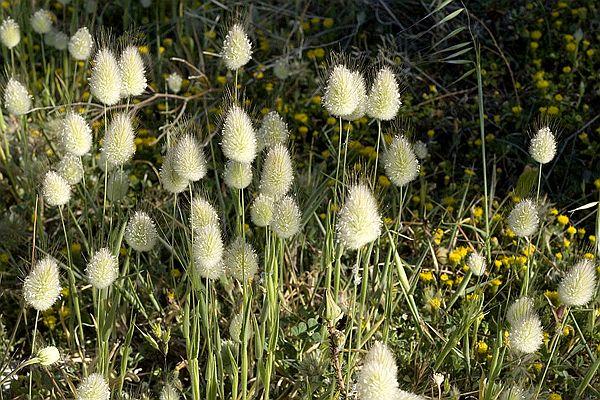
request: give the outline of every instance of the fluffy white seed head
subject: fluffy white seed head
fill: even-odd
[[[377,74],[368,96],[367,105],[367,114],[372,118],[386,121],[393,119],[396,115],[401,105],[400,94],[399,87],[394,74],[391,69],[384,67]]]
[[[173,159],[174,155],[172,151],[169,151],[164,158],[160,173],[161,182],[164,189],[171,193],[175,194],[183,192],[188,187],[189,181],[183,178],[176,173],[174,169],[173,163]]]
[[[530,154],[534,160],[542,164],[546,164],[553,160],[556,154],[556,140],[554,134],[547,125],[538,130],[531,141],[529,149]]]
[[[594,295],[596,286],[596,269],[593,261],[586,259],[582,259],[571,268],[567,273],[559,285],[558,292],[559,298],[564,305],[571,306],[583,306],[589,303],[592,299]]]
[[[275,200],[277,200],[284,196],[289,190],[293,182],[294,176],[291,159],[288,149],[281,144],[277,144],[269,150],[265,159],[261,176],[260,185],[260,192],[271,197]]]
[[[517,325],[521,321],[532,317],[536,315],[534,304],[533,300],[528,297],[522,297],[512,303],[510,307],[508,308],[506,317],[508,321],[511,325]]]
[[[511,230],[519,237],[528,237],[534,234],[537,230],[539,222],[538,210],[535,204],[529,199],[524,199],[517,204],[510,213],[508,217],[508,224]]]
[[[194,231],[199,231],[210,225],[219,226],[219,218],[217,212],[210,202],[205,199],[201,197],[194,197],[194,198],[191,204],[190,219],[190,223]]]
[[[500,398],[500,400],[526,400],[531,398],[525,390],[519,387],[515,386],[509,388],[507,388],[502,391]]]
[[[92,373],[81,382],[77,389],[77,393],[76,400],[110,400],[110,388],[108,384],[102,375],[98,373]]]
[[[31,16],[30,21],[32,28],[36,33],[41,34],[45,34],[51,31],[53,22],[53,14],[49,11],[44,9],[40,9]]]
[[[484,274],[486,267],[486,258],[477,252],[472,252],[469,256],[467,260],[467,265],[475,276],[481,276]]]
[[[243,163],[230,160],[226,163],[224,174],[223,176],[225,184],[229,187],[236,189],[244,189],[251,183],[252,179],[252,169],[251,164]]]
[[[250,59],[252,54],[251,43],[242,26],[238,24],[234,24],[227,34],[221,51],[221,56],[224,61],[227,68],[231,70],[236,70],[246,64]]]
[[[229,159],[242,163],[251,163],[256,156],[257,150],[257,144],[256,135],[249,116],[242,108],[237,105],[233,105],[229,110],[225,119],[222,135],[222,149],[225,156]]]
[[[60,296],[61,289],[58,265],[54,258],[47,256],[35,264],[29,274],[25,279],[23,287],[23,295],[26,303],[38,311],[44,311],[50,308]]]
[[[251,280],[258,271],[258,258],[252,246],[244,241],[242,237],[238,237],[229,245],[224,257],[224,263],[227,273],[240,281],[247,280]]]
[[[197,181],[201,179],[206,175],[207,169],[206,159],[200,143],[190,134],[185,134],[178,139],[175,145],[173,155],[173,167],[177,175],[189,181]]]
[[[177,390],[170,384],[166,384],[162,389],[160,395],[160,400],[179,400],[179,394]]]
[[[399,400],[426,400],[425,397],[412,393],[401,390],[399,390],[398,395],[397,397],[394,397],[394,399]]]
[[[134,215],[130,220],[126,228],[125,235],[125,239],[130,246],[135,250],[141,252],[150,251],[155,245],[158,238],[158,234],[153,219],[146,213],[142,211],[136,211]]]
[[[135,134],[131,117],[126,113],[119,113],[114,115],[105,133],[103,145],[103,151],[109,166],[121,166],[130,160],[133,156],[136,150],[135,141]]]
[[[181,76],[177,73],[173,72],[166,78],[168,88],[170,91],[174,93],[178,93],[181,89],[183,80]]]
[[[78,156],[82,156],[90,151],[92,143],[92,132],[90,127],[82,115],[70,111],[62,121],[60,133],[64,149],[69,153]]]
[[[357,382],[357,398],[360,400],[394,400],[398,398],[400,394],[397,379],[397,368],[394,357],[386,345],[380,342],[376,342],[369,351],[365,357],[363,366],[358,375]]]
[[[255,199],[252,204],[250,208],[250,214],[252,222],[256,225],[260,227],[264,227],[270,225],[272,221],[273,217],[274,209],[274,200],[269,196],[263,194],[259,194]]]
[[[119,62],[119,66],[121,77],[121,96],[126,97],[141,95],[147,86],[144,63],[137,47],[135,46],[128,46],[122,53]]]
[[[196,268],[202,278],[217,279],[224,273],[222,261],[224,250],[224,246],[220,230],[218,225],[210,224],[203,228],[198,230],[194,240],[192,249]]]
[[[510,340],[512,347],[522,353],[528,354],[533,353],[539,349],[543,342],[543,331],[541,323],[538,316],[534,314],[526,318],[521,319],[511,326],[509,333]]]
[[[350,187],[345,203],[340,212],[337,228],[338,237],[342,244],[351,249],[358,249],[366,244],[375,240],[380,236],[381,230],[381,218],[379,214],[376,200],[367,186],[363,184],[359,184]]]
[[[366,88],[365,81],[362,75],[358,70],[352,73],[354,80],[354,84],[356,88],[356,94],[358,98],[358,103],[356,107],[352,113],[343,118],[352,122],[361,118],[366,114],[367,110],[367,105],[368,97],[366,92]]]
[[[405,186],[417,177],[420,170],[420,165],[418,160],[409,141],[403,136],[395,136],[387,150],[383,155],[383,162],[385,171],[391,182],[398,186]]]
[[[0,40],[7,48],[11,49],[15,47],[20,41],[21,36],[20,33],[20,27],[12,18],[8,17],[3,22],[0,26]]]
[[[336,65],[330,73],[322,102],[327,111],[332,115],[336,117],[344,117],[353,113],[359,104],[360,99],[356,82],[356,78],[352,71],[343,65]]]
[[[83,165],[81,159],[77,156],[70,154],[66,154],[61,160],[57,166],[57,170],[58,174],[66,180],[69,185],[75,185],[79,183],[82,179],[84,174],[84,170]]]
[[[114,256],[108,248],[103,248],[95,252],[88,264],[86,270],[87,278],[94,288],[99,289],[104,289],[110,286],[115,281],[118,276],[118,260],[116,256]]]
[[[58,349],[54,346],[47,346],[37,351],[36,357],[41,365],[45,366],[49,366],[59,361],[60,357],[60,353]]]
[[[269,148],[277,144],[285,145],[289,136],[288,126],[281,116],[275,111],[271,111],[264,116],[260,127],[258,131],[258,145],[260,149]]]
[[[16,79],[11,77],[6,85],[4,95],[4,104],[9,113],[17,116],[26,114],[31,108],[32,102],[32,98],[29,94],[26,87]]]
[[[296,234],[300,229],[301,217],[301,213],[297,203],[291,196],[285,196],[276,204],[271,224],[273,230],[277,236],[283,239],[289,238]]]
[[[93,39],[87,27],[82,27],[71,37],[68,45],[68,49],[71,56],[76,60],[81,61],[86,60],[90,57],[93,46]]]
[[[69,184],[66,179],[56,172],[54,171],[48,171],[45,176],[42,187],[42,194],[47,204],[51,206],[63,206],[69,202],[71,195],[71,189]]]
[[[104,48],[98,51],[95,56],[92,65],[91,77],[89,81],[92,95],[98,99],[102,103],[108,106],[115,105],[121,99],[121,74],[118,62],[111,50]]]
[[[423,160],[427,158],[428,154],[428,150],[427,145],[423,142],[419,140],[414,143],[413,147],[415,154],[419,160]]]

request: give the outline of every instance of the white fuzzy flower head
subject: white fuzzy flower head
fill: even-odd
[[[119,65],[113,53],[108,48],[103,48],[98,51],[95,56],[92,65],[91,76],[89,80],[92,95],[98,99],[102,103],[108,106],[115,105],[121,99],[121,74]]]
[[[201,179],[206,175],[207,169],[207,165],[205,156],[201,146],[197,139],[190,134],[185,134],[178,139],[174,149],[173,163],[173,167],[177,175],[184,179],[191,181],[197,181]]]
[[[82,27],[71,37],[68,45],[68,49],[70,54],[75,60],[82,61],[86,60],[90,57],[93,46],[93,39],[87,27]]]
[[[155,245],[158,238],[158,234],[153,219],[146,213],[142,211],[136,211],[134,215],[128,223],[125,233],[125,239],[130,246],[135,250],[141,252],[146,252],[151,250]]]
[[[423,160],[427,158],[428,154],[428,150],[427,145],[423,142],[419,140],[415,142],[413,146],[414,152],[416,156],[419,160]]]
[[[401,390],[399,390],[398,393],[397,397],[394,397],[395,400],[426,400],[425,397],[412,393]]]
[[[84,170],[82,162],[80,158],[74,155],[70,154],[66,154],[59,163],[57,167],[57,173],[61,176],[66,180],[69,185],[75,185],[79,183],[82,179],[84,174]]]
[[[223,176],[225,184],[229,187],[240,190],[245,188],[251,183],[252,179],[252,169],[251,164],[243,163],[230,160],[226,163],[224,174]]]
[[[356,90],[356,94],[359,100],[357,106],[351,114],[344,116],[344,119],[351,121],[355,121],[365,116],[367,109],[368,95],[367,97],[365,81],[362,75],[358,70],[352,73]]]
[[[260,227],[264,227],[270,225],[273,218],[274,208],[274,200],[269,196],[263,194],[259,194],[254,200],[250,208],[250,214],[252,222],[256,225]]]
[[[236,70],[245,65],[250,59],[252,54],[251,43],[242,26],[238,24],[234,24],[227,34],[221,51],[221,56],[224,61],[227,68],[231,70]]]
[[[394,400],[398,398],[400,393],[397,380],[397,368],[394,357],[386,345],[380,342],[376,342],[369,351],[365,357],[363,366],[358,375],[357,382],[357,398],[360,400]]]
[[[240,281],[247,280],[251,280],[258,271],[258,258],[252,246],[244,241],[243,237],[238,237],[229,245],[224,257],[224,263],[227,273]]]
[[[166,384],[162,389],[160,395],[160,400],[179,400],[179,394],[177,390],[170,384]]]
[[[60,357],[60,353],[58,349],[54,346],[47,346],[37,351],[36,357],[41,365],[45,366],[49,366],[59,361]]]
[[[510,340],[512,347],[522,353],[528,354],[536,352],[541,346],[543,342],[543,331],[541,323],[538,316],[534,314],[526,318],[524,318],[511,325],[509,333]]]
[[[131,117],[126,113],[119,113],[114,115],[105,133],[103,145],[103,151],[109,166],[121,166],[130,160],[133,156],[136,150],[135,141],[135,134]]]
[[[63,147],[67,152],[77,156],[82,156],[89,152],[92,144],[92,132],[89,125],[81,115],[70,111],[62,121],[61,132],[60,134],[62,139]]]
[[[17,116],[26,114],[31,109],[32,99],[24,85],[14,78],[11,77],[6,85],[4,93],[4,104],[9,113]]]
[[[533,201],[529,199],[524,199],[517,204],[510,213],[508,217],[508,224],[511,230],[519,237],[528,237],[534,234],[537,230],[539,222],[538,210]]]
[[[291,196],[285,196],[276,204],[271,224],[273,230],[277,236],[283,239],[289,238],[296,234],[300,230],[301,218],[301,213],[297,203]]]
[[[258,131],[258,144],[260,149],[269,148],[278,144],[284,144],[288,141],[289,133],[288,126],[281,116],[276,111],[272,111],[264,115],[261,126]]]
[[[198,231],[194,240],[192,249],[196,268],[202,278],[217,279],[224,273],[223,268],[222,261],[224,250],[223,240],[218,225],[211,224]]]
[[[380,236],[381,230],[381,218],[379,214],[376,200],[367,186],[363,184],[351,186],[346,197],[346,202],[340,211],[337,229],[339,239],[343,245],[351,249],[358,249],[367,244],[375,240]]]
[[[174,72],[168,76],[166,80],[168,88],[172,93],[179,93],[181,89],[183,80],[181,76],[178,73]]]
[[[541,164],[546,164],[553,160],[556,154],[556,140],[554,135],[548,126],[546,126],[538,130],[532,139],[529,148],[529,152],[533,159]]]
[[[336,65],[331,72],[329,76],[322,101],[324,106],[329,113],[335,117],[344,117],[353,113],[359,104],[360,100],[358,89],[356,86],[356,78],[352,71],[343,65]]]
[[[191,204],[190,219],[190,223],[194,231],[199,231],[210,225],[218,226],[219,222],[219,218],[217,212],[210,202],[205,199],[201,197],[194,197],[194,198]]]
[[[163,160],[163,164],[160,173],[160,177],[163,188],[169,192],[175,194],[183,192],[188,187],[189,181],[180,176],[175,172],[173,162],[174,153],[170,150],[166,155]]]
[[[263,165],[260,183],[260,192],[271,197],[275,200],[277,200],[284,196],[289,190],[293,182],[294,176],[291,159],[288,149],[282,145],[278,144],[269,149]]]
[[[63,206],[69,202],[71,195],[71,188],[66,179],[54,171],[48,171],[45,176],[42,187],[42,194],[47,204],[51,206]]]
[[[61,289],[58,266],[57,262],[51,256],[47,256],[36,263],[29,274],[25,279],[23,287],[23,295],[26,303],[38,311],[44,311],[50,308],[60,296]]]
[[[135,46],[128,46],[122,53],[119,62],[119,66],[121,77],[121,96],[126,97],[141,95],[147,86],[144,63],[137,47]]]
[[[53,15],[49,10],[40,9],[31,16],[30,21],[32,28],[36,33],[41,34],[45,34],[51,31],[53,22]]]
[[[559,298],[564,305],[571,306],[583,306],[588,304],[593,298],[596,286],[596,269],[593,261],[587,259],[583,259],[575,264],[565,276],[561,282],[558,289]]]
[[[517,325],[521,321],[535,316],[536,314],[534,307],[534,303],[532,299],[528,297],[522,297],[512,303],[510,307],[508,308],[506,317],[508,321],[511,325]]]
[[[383,162],[385,171],[391,182],[398,186],[404,186],[411,182],[418,176],[420,169],[420,165],[413,150],[412,146],[408,140],[403,136],[395,136],[387,150],[383,155]]]
[[[400,94],[399,87],[394,74],[391,69],[384,67],[377,74],[368,96],[367,105],[367,114],[372,118],[386,121],[393,119],[396,115],[401,105]]]
[[[229,159],[242,163],[251,163],[256,156],[257,150],[257,144],[256,135],[249,116],[242,108],[237,105],[233,105],[229,110],[225,119],[222,135],[222,149],[225,156]]]
[[[4,20],[0,26],[0,40],[7,48],[11,49],[15,47],[19,43],[21,38],[19,25],[11,18],[9,17]]]
[[[99,289],[104,289],[109,287],[115,281],[118,276],[118,260],[116,256],[114,256],[108,248],[103,248],[95,252],[88,264],[86,270],[87,278],[94,288]]]
[[[467,260],[467,265],[475,276],[481,276],[484,274],[486,267],[486,258],[477,252],[472,252],[469,256]]]
[[[531,398],[526,391],[519,387],[515,386],[511,387],[503,390],[501,396],[500,395],[500,400],[526,400]]]
[[[76,400],[110,400],[110,388],[108,384],[102,375],[98,373],[91,374],[82,381],[78,387],[77,390]]]

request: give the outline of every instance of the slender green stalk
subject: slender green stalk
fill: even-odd
[[[551,343],[551,351],[549,359],[546,361],[546,365],[543,373],[540,379],[533,398],[536,399],[538,398],[545,380],[547,373],[555,354],[561,336],[569,313],[569,309],[570,308],[566,307],[563,314],[561,322],[560,327],[555,333]]]

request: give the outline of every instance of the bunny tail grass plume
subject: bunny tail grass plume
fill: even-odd
[[[419,395],[401,390],[399,390],[398,395],[395,399],[398,400],[426,400],[424,397]]]
[[[522,353],[529,354],[536,352],[541,346],[543,342],[543,329],[539,317],[535,313],[533,314],[521,319],[517,320],[515,324],[511,324],[511,328],[509,332],[510,343],[512,347]]]
[[[227,158],[238,162],[248,164],[252,162],[256,156],[257,150],[257,144],[256,135],[249,116],[242,108],[237,105],[233,105],[229,110],[226,116],[223,129],[221,146],[224,154]]]
[[[26,303],[38,311],[44,311],[50,308],[56,301],[59,298],[61,290],[58,266],[57,261],[48,255],[35,264],[27,277],[25,278],[23,288],[23,295]]]
[[[169,91],[173,93],[179,93],[182,87],[183,78],[176,72],[173,72],[168,76],[166,80]]]
[[[26,114],[31,109],[32,103],[32,98],[29,94],[25,86],[13,77],[11,77],[5,87],[4,96],[4,104],[9,113],[18,116]]]
[[[416,156],[419,160],[423,160],[427,158],[428,156],[428,152],[427,145],[423,142],[419,140],[414,143],[413,148],[414,152]]]
[[[365,116],[367,108],[367,103],[368,99],[366,91],[366,87],[364,79],[361,73],[357,71],[352,73],[357,93],[358,99],[358,103],[356,107],[352,113],[348,115],[344,116],[344,119],[351,121],[355,121]]]
[[[66,179],[54,171],[48,171],[45,176],[42,187],[42,194],[47,204],[51,206],[61,206],[67,204],[71,196],[71,189],[69,184]]]
[[[146,213],[142,211],[136,211],[134,215],[129,222],[126,228],[125,237],[126,242],[135,250],[141,252],[146,252],[151,250],[156,244],[158,237],[157,229],[156,229],[155,224],[151,217]]]
[[[90,151],[92,143],[92,132],[89,125],[81,115],[70,111],[62,121],[60,133],[64,150],[67,152],[77,156],[82,156]]]
[[[596,286],[596,270],[593,260],[582,259],[572,267],[570,271],[565,276],[559,285],[558,292],[559,298],[562,303],[568,306],[583,306],[588,304],[592,299],[594,295]]]
[[[76,400],[110,400],[110,389],[108,384],[102,375],[98,373],[92,373],[81,382],[77,389]]]
[[[534,303],[532,299],[528,297],[521,297],[513,303],[511,305],[508,309],[506,317],[508,321],[511,325],[516,325],[519,321],[530,318],[536,315],[534,307]]]
[[[263,194],[259,194],[254,200],[250,208],[250,214],[252,222],[256,225],[260,227],[264,227],[270,225],[273,218],[274,208],[274,200],[270,197]]]
[[[190,219],[190,223],[194,231],[199,231],[206,227],[210,225],[219,226],[219,218],[217,213],[215,209],[210,202],[203,198],[199,196],[195,196],[191,204]]]
[[[144,63],[137,47],[135,46],[127,46],[122,53],[119,62],[119,68],[121,76],[121,96],[124,97],[137,96],[141,95],[147,86]]]
[[[524,199],[517,204],[510,213],[508,217],[508,224],[511,230],[519,237],[528,237],[534,234],[537,230],[539,222],[538,211],[536,206],[532,200],[528,199]]]
[[[19,25],[11,18],[9,17],[4,20],[0,26],[0,42],[5,46],[10,49],[14,48],[20,41],[21,37]]]
[[[394,357],[386,345],[380,342],[376,342],[371,348],[365,357],[363,366],[358,375],[357,382],[357,398],[360,400],[395,400],[399,397],[400,391],[398,387],[397,376],[397,368]]]
[[[103,152],[109,165],[112,166],[121,166],[130,160],[133,156],[136,150],[135,141],[135,134],[132,120],[130,115],[126,113],[117,113],[112,119],[105,134],[103,146]]]
[[[184,179],[191,181],[197,181],[201,179],[206,175],[207,169],[206,159],[200,144],[191,134],[183,134],[177,141],[174,148],[173,159],[173,167],[176,174]]]
[[[335,117],[344,117],[353,113],[359,104],[360,98],[358,90],[356,86],[356,76],[346,66],[339,64],[332,69],[329,75],[322,102],[327,111]]]
[[[66,154],[61,160],[57,166],[57,170],[58,174],[66,180],[69,185],[75,185],[79,183],[82,179],[84,175],[84,168],[82,162],[80,158],[74,155],[70,154]]]
[[[472,252],[469,256],[467,260],[467,265],[475,276],[481,276],[484,274],[486,267],[486,258],[477,252]]]
[[[412,146],[408,140],[403,136],[395,136],[387,150],[383,155],[383,163],[385,171],[391,182],[398,186],[404,186],[411,182],[418,176],[420,169],[420,165],[413,150]]]
[[[261,176],[260,185],[260,192],[271,197],[276,201],[285,195],[289,190],[293,182],[294,176],[291,159],[289,152],[283,145],[277,144],[269,150],[265,159]]]
[[[31,16],[30,21],[31,26],[34,31],[39,34],[45,34],[51,31],[54,17],[50,11],[42,9],[40,9]]]
[[[173,162],[173,158],[174,156],[172,151],[168,151],[166,155],[163,160],[163,164],[161,168],[160,175],[161,182],[164,189],[171,193],[176,194],[180,193],[187,189],[189,182],[188,180],[183,178],[176,173],[174,169]]]
[[[60,353],[58,349],[54,346],[47,346],[37,351],[36,357],[39,363],[43,366],[49,366],[54,364],[59,361],[60,357]]]
[[[243,163],[230,160],[226,163],[224,174],[223,176],[225,184],[229,187],[240,190],[245,188],[251,184],[252,178],[252,169],[251,164]]]
[[[556,154],[556,141],[555,136],[548,126],[545,126],[537,130],[530,143],[529,152],[533,159],[541,164],[546,164],[553,160]]]
[[[95,252],[88,264],[86,270],[87,277],[92,286],[97,289],[104,289],[110,286],[116,279],[118,275],[118,258],[112,254],[108,248],[103,248]]]
[[[179,400],[179,394],[177,390],[170,384],[168,383],[162,388],[159,399],[162,400]]]
[[[301,212],[295,200],[289,196],[285,196],[276,204],[272,219],[271,226],[277,236],[283,239],[289,238],[296,234],[300,230],[301,218]]]
[[[375,240],[380,236],[382,222],[378,210],[377,203],[370,190],[365,184],[358,184],[350,187],[345,203],[340,212],[337,228],[338,236],[343,245],[351,249],[357,249]]]
[[[222,259],[224,251],[224,247],[219,227],[213,223],[197,231],[195,240],[193,242],[193,253],[195,264],[199,273],[203,278],[216,279],[220,277],[223,273]]]
[[[105,105],[110,106],[114,105],[119,102],[121,95],[121,75],[119,65],[112,51],[107,48],[101,48],[96,54],[93,61],[92,66],[91,76],[89,80],[92,95]]]
[[[526,400],[531,398],[529,394],[526,391],[519,387],[515,386],[511,387],[503,390],[500,396],[500,400]]]
[[[271,111],[264,116],[260,127],[258,131],[258,145],[259,149],[268,148],[272,147],[278,144],[284,145],[288,141],[289,133],[288,126],[281,116],[275,111]]]
[[[401,105],[400,94],[399,87],[394,74],[390,68],[384,66],[377,74],[368,96],[367,105],[367,113],[370,117],[384,121],[391,120],[395,117]]]
[[[223,43],[222,49],[220,54],[225,63],[226,67],[231,70],[236,70],[248,63],[252,54],[251,43],[241,24],[234,24],[228,32]]]
[[[87,60],[90,56],[93,48],[93,39],[87,27],[83,27],[78,29],[76,33],[71,37],[68,45],[68,49],[70,54],[72,58],[76,60],[81,61]]]
[[[240,281],[247,280],[251,280],[258,271],[258,257],[252,246],[244,241],[243,237],[238,237],[229,245],[224,257],[224,263],[227,273]]]

